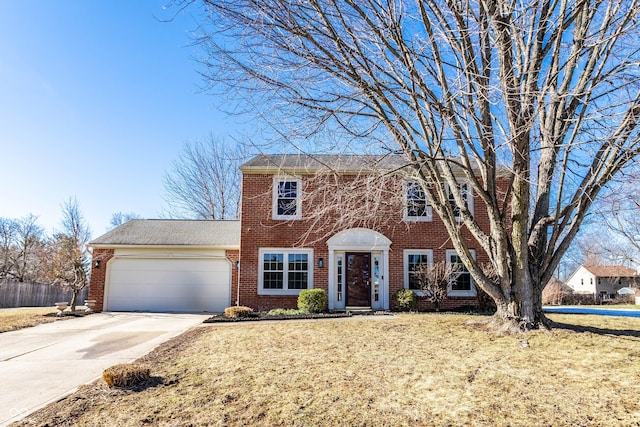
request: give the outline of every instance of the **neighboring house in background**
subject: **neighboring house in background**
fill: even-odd
[[[581,265],[569,278],[566,283],[578,294],[591,294],[597,298],[606,299],[615,298],[619,289],[626,287],[637,287],[640,282],[640,277],[635,269],[618,265],[609,265],[591,266]]]
[[[412,274],[420,265],[443,261],[458,265],[463,271],[449,286],[449,296],[440,306],[444,309],[478,305],[478,291],[470,275],[461,264],[443,224],[432,210],[421,187],[402,173],[403,159],[397,156],[351,156],[259,155],[242,166],[242,208],[241,221],[133,220],[92,241],[95,262],[91,279],[90,298],[98,300],[98,309],[113,310],[184,311],[222,311],[224,305],[245,305],[257,310],[296,307],[298,295],[302,289],[320,288],[327,292],[329,310],[339,310],[360,307],[382,310],[393,309],[392,295],[401,288],[417,289]],[[309,213],[327,196],[322,191],[330,192],[344,184],[357,189],[359,182],[381,171],[392,172],[386,197],[374,211],[386,220],[338,226],[335,206],[327,206],[326,213],[313,216]],[[488,230],[488,216],[461,178],[460,183],[470,210],[481,227]],[[481,262],[489,261],[466,228],[462,226],[462,233],[474,256]],[[328,170],[335,186],[327,189],[319,178]],[[421,309],[434,308],[424,297],[419,302]],[[194,269],[203,273],[193,277]],[[358,202],[359,194],[349,200]]]

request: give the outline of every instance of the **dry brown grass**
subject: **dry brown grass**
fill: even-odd
[[[56,308],[18,308],[14,309],[0,310],[0,332],[6,332],[46,323],[54,322],[58,319],[53,315],[58,312]]]
[[[141,391],[110,390],[100,381],[81,388],[79,392],[24,421],[24,425],[132,426],[137,425],[216,425],[375,426],[379,425],[570,426],[640,425],[640,319],[555,314],[549,317],[558,324],[552,332],[540,331],[524,335],[499,336],[486,331],[476,317],[444,314],[421,314],[375,317],[367,316],[336,320],[215,324],[193,330],[159,348],[141,361],[151,366],[151,374],[164,378]]]

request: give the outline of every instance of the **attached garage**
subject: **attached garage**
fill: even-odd
[[[212,258],[181,259],[169,258],[115,258],[108,264],[107,283],[105,291],[105,309],[110,311],[193,312],[220,312],[230,305],[231,267],[229,260]]]
[[[237,272],[235,265],[239,251],[240,221],[154,220],[131,220],[89,243],[93,251],[92,273],[90,283],[89,297],[96,300],[97,310],[118,311],[181,312],[221,312],[232,303],[232,284]]]

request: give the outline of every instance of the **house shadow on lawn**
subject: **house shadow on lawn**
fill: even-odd
[[[578,325],[560,322],[552,322],[550,326],[554,329],[564,329],[579,333],[583,333],[587,332],[599,335],[607,336],[624,337],[640,338],[640,330],[628,329],[621,329],[601,328],[590,326]]]

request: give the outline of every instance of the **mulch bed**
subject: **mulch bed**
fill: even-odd
[[[239,322],[271,320],[286,320],[309,319],[321,319],[342,318],[351,317],[355,315],[392,315],[392,313],[384,311],[365,311],[363,312],[336,312],[318,313],[306,314],[284,315],[269,315],[268,312],[256,312],[252,313],[248,316],[242,317],[228,317],[223,314],[215,315],[205,320],[203,323]]]

